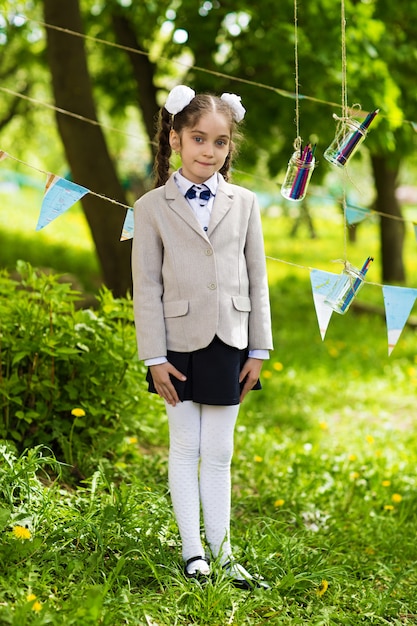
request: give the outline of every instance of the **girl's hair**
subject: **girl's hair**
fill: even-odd
[[[229,152],[223,165],[219,171],[227,182],[229,175],[232,159],[236,146],[233,138],[237,137],[236,121],[234,119],[232,110],[228,103],[218,97],[207,94],[197,94],[183,110],[172,116],[163,106],[160,111],[158,134],[158,147],[155,159],[155,188],[164,185],[170,176],[170,159],[172,151],[169,141],[170,130],[175,130],[180,136],[182,129],[187,128],[194,127],[203,114],[210,112],[215,112],[224,115],[229,121],[231,134],[230,147]]]

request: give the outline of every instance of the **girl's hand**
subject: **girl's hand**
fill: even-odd
[[[150,368],[155,388],[159,396],[163,398],[170,405],[175,406],[180,400],[173,384],[170,379],[170,374],[181,381],[185,381],[186,377],[169,362],[166,362],[161,364],[151,366]]]
[[[239,383],[245,380],[241,393],[240,398],[240,402],[242,402],[246,395],[254,386],[259,378],[263,363],[263,359],[248,358],[245,363],[240,373],[239,379]]]

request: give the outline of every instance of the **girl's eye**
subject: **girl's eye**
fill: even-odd
[[[203,141],[202,137],[195,136],[197,137],[193,138],[195,139],[195,141],[199,143]]]

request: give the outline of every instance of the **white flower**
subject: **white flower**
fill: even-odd
[[[236,122],[242,121],[246,113],[246,109],[242,106],[241,101],[241,97],[235,94],[227,93],[222,93],[221,99],[226,102],[231,108],[233,112],[233,116]]]
[[[178,85],[171,90],[168,96],[167,100],[165,104],[165,108],[170,114],[174,115],[182,111],[191,101],[195,96],[195,91],[187,86],[183,85]]]

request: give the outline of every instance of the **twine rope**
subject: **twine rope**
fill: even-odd
[[[296,138],[294,142],[294,146],[295,150],[300,150],[302,145],[302,140],[300,136],[300,124],[299,101],[299,71],[298,48],[298,7],[297,0],[294,0],[294,50],[295,72],[295,114],[296,134]]]

